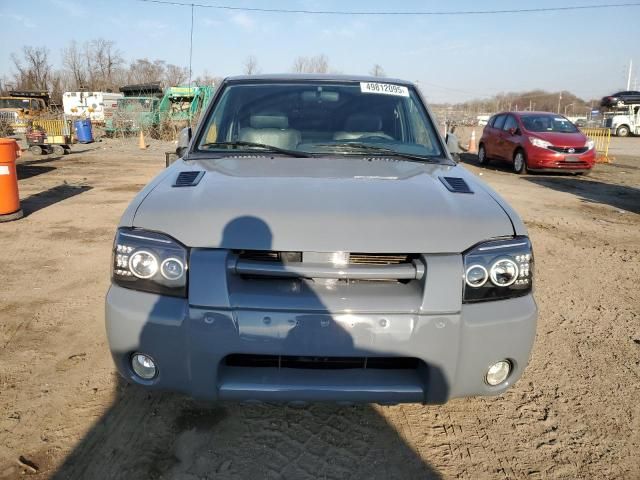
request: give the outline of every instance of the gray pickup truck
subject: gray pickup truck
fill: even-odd
[[[532,292],[534,258],[526,229],[517,214],[498,194],[452,160],[418,89],[412,83],[388,78],[317,75],[269,75],[226,78],[196,129],[183,133],[182,158],[158,175],[136,196],[122,217],[113,246],[112,283],[106,298],[106,323],[109,343],[118,371],[129,381],[149,388],[178,391],[203,400],[319,401],[397,403],[402,402],[442,403],[453,397],[500,394],[524,373],[535,336],[537,309]]]

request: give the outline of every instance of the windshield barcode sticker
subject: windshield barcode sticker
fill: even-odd
[[[360,82],[361,92],[366,93],[380,94],[400,96],[409,97],[409,92],[407,86],[401,86],[392,84],[371,82]]]

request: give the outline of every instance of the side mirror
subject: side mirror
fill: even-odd
[[[176,151],[176,153],[180,159],[187,152],[192,136],[192,132],[191,127],[186,127],[181,130],[178,137],[178,141]]]
[[[508,131],[510,135],[519,135],[521,134],[520,129],[516,127],[517,128],[510,128]]]

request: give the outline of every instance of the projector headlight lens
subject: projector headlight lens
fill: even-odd
[[[129,269],[135,276],[142,279],[146,279],[150,278],[156,274],[158,270],[158,260],[152,253],[142,250],[138,250],[129,258]]]
[[[518,274],[518,265],[513,260],[506,258],[496,261],[492,266],[490,272],[491,281],[498,287],[506,287],[512,285],[517,280]]]
[[[172,257],[164,260],[161,266],[161,270],[162,276],[169,280],[176,280],[181,278],[184,273],[184,266],[180,260]]]
[[[476,288],[480,287],[485,284],[489,277],[487,270],[484,266],[476,264],[471,266],[467,268],[465,278],[466,284],[472,287]]]

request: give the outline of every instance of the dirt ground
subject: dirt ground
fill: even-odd
[[[473,157],[466,156],[467,167],[497,189],[519,211],[529,228],[536,254],[537,299],[541,312],[531,362],[522,379],[501,397],[458,399],[441,406],[401,405],[392,407],[315,405],[306,407],[224,404],[210,409],[174,394],[150,394],[122,382],[115,373],[105,338],[102,303],[109,283],[110,249],[116,223],[131,198],[164,164],[164,151],[172,149],[170,144],[153,143],[149,150],[139,151],[135,142],[112,141],[74,147],[74,154],[62,157],[22,157],[19,167],[21,199],[27,218],[0,226],[0,478],[104,479],[396,479],[546,479],[640,479],[640,240],[640,137],[636,139],[634,156],[618,157],[614,165],[599,165],[591,176],[535,175],[515,176],[505,167],[478,168]]]

